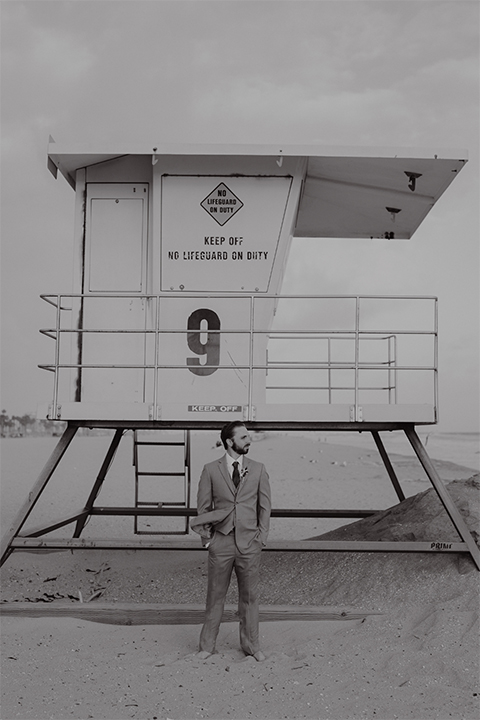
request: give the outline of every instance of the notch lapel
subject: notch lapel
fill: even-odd
[[[249,461],[245,455],[243,457],[243,470],[242,468],[243,475],[241,478],[241,480],[237,489],[237,493],[241,490],[246,482],[247,482],[250,468],[249,467]]]

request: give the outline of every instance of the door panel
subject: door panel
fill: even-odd
[[[90,202],[90,242],[89,265],[89,292],[142,292],[143,251],[143,225],[145,198],[141,197],[133,198],[92,198]]]
[[[98,331],[82,333],[82,365],[145,365],[145,341],[142,333],[125,331],[143,331],[145,327],[145,300],[141,298],[121,298],[122,293],[145,293],[147,247],[148,185],[125,183],[113,184],[91,183],[87,185],[85,269],[83,311],[83,329]],[[94,367],[82,369],[81,386],[81,400],[85,402],[144,402],[145,372],[143,368]],[[101,294],[118,293],[121,297],[113,298]],[[117,329],[123,332],[97,332]]]

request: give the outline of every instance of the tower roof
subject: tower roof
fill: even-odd
[[[143,155],[158,159],[165,156],[212,158],[221,156],[231,158],[231,174],[235,174],[235,158],[273,158],[280,169],[284,158],[292,158],[305,161],[306,171],[294,231],[295,237],[384,238],[409,239],[467,161],[467,153],[463,150],[421,150],[417,148],[325,147],[301,145],[218,145],[214,144],[196,145],[183,144],[151,145],[116,145],[104,148],[101,152],[91,147],[58,145],[51,141],[48,150],[48,167],[56,177],[58,169],[74,188],[76,170],[130,155]]]

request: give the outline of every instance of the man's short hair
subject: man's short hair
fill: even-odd
[[[235,420],[223,426],[221,430],[221,440],[225,449],[228,449],[227,440],[232,438],[237,427],[246,427],[244,422],[239,420]]]

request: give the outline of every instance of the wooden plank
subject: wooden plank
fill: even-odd
[[[0,605],[0,615],[11,617],[71,617],[88,621],[119,625],[198,625],[204,622],[204,605],[179,605],[128,603],[107,604],[103,603],[4,603]],[[260,606],[260,622],[287,621],[324,621],[328,620],[345,621],[360,620],[371,615],[381,615],[382,613],[350,609],[338,609],[331,607],[319,606]],[[221,622],[238,622],[237,607],[233,605],[226,605]]]
[[[436,539],[428,542],[376,541],[338,541],[334,540],[276,541],[270,541],[264,551],[331,551],[370,552],[469,552],[467,545],[463,542],[443,542]],[[60,538],[50,539],[22,538],[16,537],[11,544],[14,549],[98,549],[121,550],[129,549],[146,550],[204,550],[200,541],[180,541],[161,539],[112,539]]]

